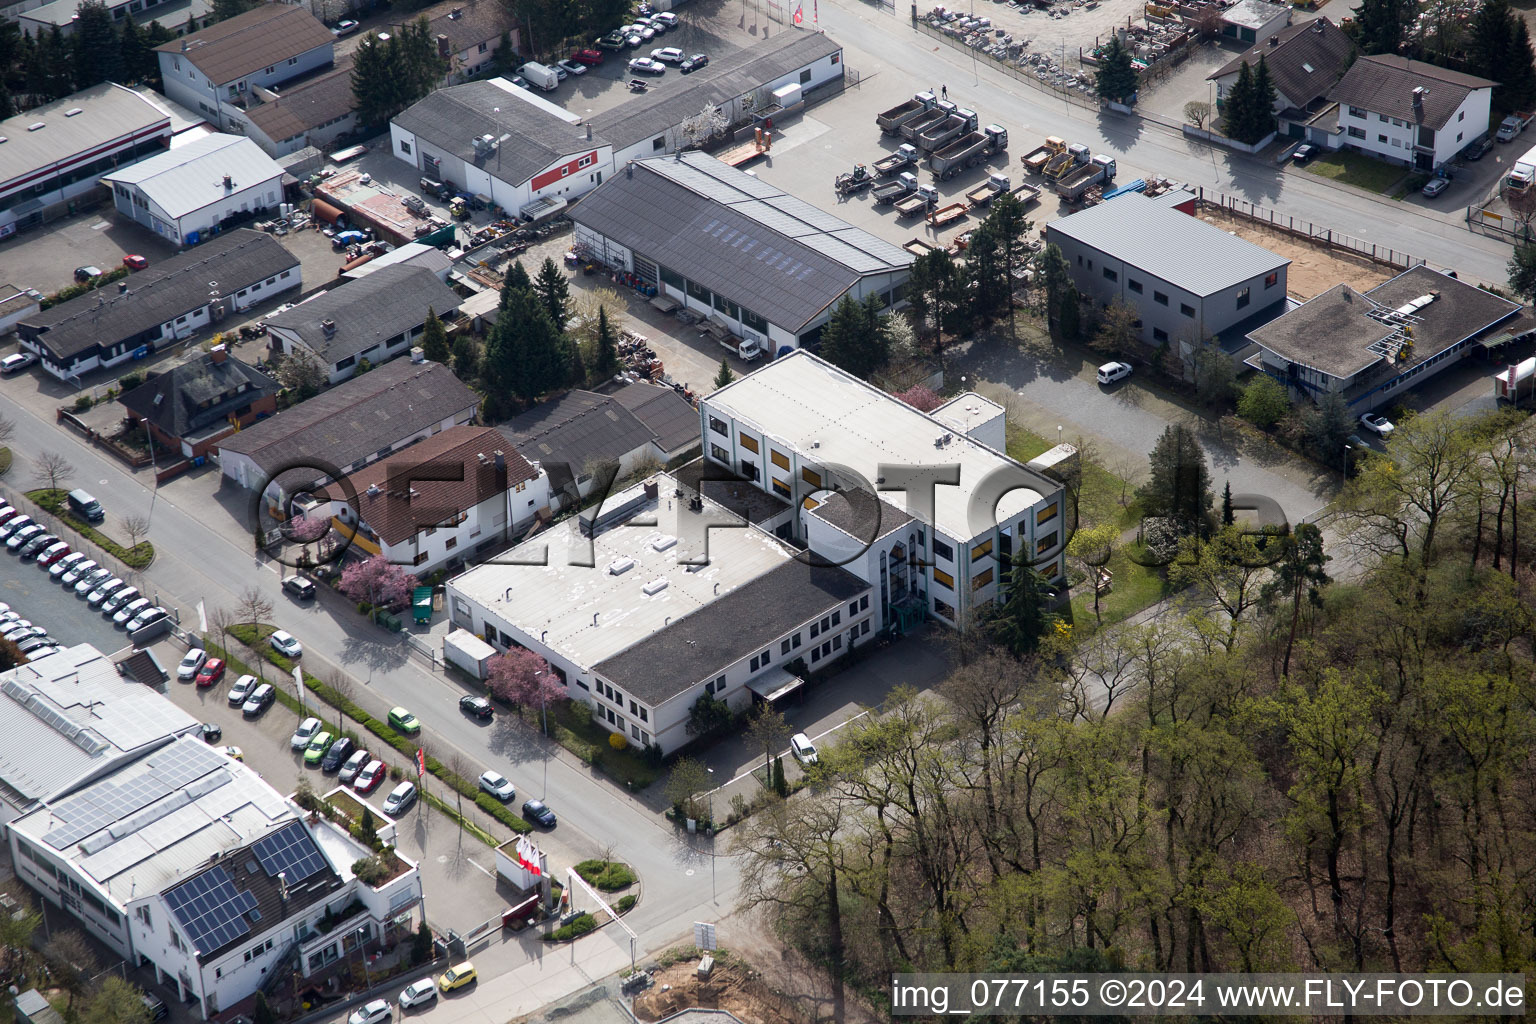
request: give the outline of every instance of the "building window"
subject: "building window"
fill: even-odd
[[[1046,536],[1037,540],[1036,549],[1037,556],[1042,554],[1056,544],[1057,535],[1054,531]]]
[[[664,150],[666,142],[665,135],[654,139],[652,143],[653,152],[658,152]]]
[[[1153,337],[1156,342],[1167,342],[1169,337],[1166,331],[1160,328],[1153,328]]]
[[[1362,140],[1367,138],[1366,132],[1362,128],[1354,126],[1349,126],[1347,130],[1349,137]]]
[[[781,656],[785,656],[789,654],[791,647],[790,640],[786,639],[781,642]]]
[[[295,66],[298,62],[298,57],[290,57],[287,62],[289,66]]]
[[[423,564],[427,561],[428,555],[424,550],[416,555],[413,560],[413,565],[419,565]]]
[[[792,496],[792,491],[788,484],[774,477],[771,481],[773,491],[783,497],[788,498]]]
[[[819,661],[821,656],[819,648],[813,648],[811,651],[811,661],[814,663]]]
[[[706,305],[712,305],[713,294],[710,290],[705,288],[689,279],[686,290],[688,296]]]
[[[1187,304],[1181,303],[1181,313],[1188,318],[1194,318],[1196,314],[1196,309],[1192,306]]]
[[[1379,121],[1383,123],[1388,123],[1391,119],[1385,114],[1378,114]]]
[[[1278,280],[1278,272],[1272,272],[1266,276],[1264,283],[1266,289],[1274,286]]]
[[[935,581],[952,590],[954,589],[954,580],[951,575],[941,570],[935,568],[933,571],[933,577]]]
[[[1351,105],[1348,108],[1349,115],[1357,118],[1364,119],[1368,116],[1366,111],[1360,108]]]
[[[1154,291],[1154,301],[1160,305],[1167,306],[1169,303],[1169,299],[1167,295],[1158,291]]]
[[[1102,274],[1104,278],[1112,282],[1118,281],[1118,273],[1107,266],[1102,269]]]
[[[818,489],[822,487],[822,482],[820,474],[806,468],[802,468],[802,480],[813,487]]]
[[[400,152],[406,155],[411,155],[412,151],[411,143],[403,138],[400,142]]]
[[[776,450],[770,448],[770,457],[773,464],[779,468],[786,470],[790,470],[790,463],[787,455]]]
[[[1250,289],[1245,287],[1238,292],[1236,303],[1236,308],[1240,309],[1246,307],[1250,302]]]
[[[1142,294],[1144,290],[1142,285],[1138,280],[1128,278],[1127,283],[1128,288],[1134,293],[1138,294]]]
[[[810,638],[815,639],[820,635],[821,627],[819,623],[813,622],[809,628],[809,634]]]
[[[730,460],[729,453],[723,448],[716,444],[711,444],[710,449],[712,458],[723,463],[729,464]]]
[[[483,53],[487,52],[488,46],[487,42],[482,42],[478,44],[477,53]]]
[[[755,481],[759,480],[759,471],[756,464],[746,460],[743,460],[740,465],[740,473],[750,480]]]
[[[1051,505],[1037,513],[1036,523],[1037,527],[1051,521],[1056,518],[1059,513],[1060,506],[1053,502]]]
[[[991,538],[974,546],[971,550],[971,558],[973,562],[991,553],[993,549],[993,542]]]
[[[801,85],[809,84],[812,77],[811,70],[807,69],[800,72],[799,80]]]
[[[726,422],[712,415],[709,418],[710,429],[716,433],[728,437],[729,435],[729,430]]]
[[[865,594],[860,599],[859,605],[861,611],[867,610],[869,606],[869,595]]]
[[[1379,143],[1386,144],[1388,141],[1388,136],[1384,134],[1378,134],[1377,137]]]
[[[739,443],[741,447],[755,454],[759,452],[758,441],[754,438],[744,434],[739,436]]]
[[[973,591],[978,590],[988,585],[992,582],[994,574],[994,569],[990,567],[973,577],[971,587]]]
[[[953,550],[948,544],[940,540],[936,537],[933,543],[933,551],[936,556],[941,557],[949,561],[953,561],[954,557]]]
[[[741,321],[744,327],[762,335],[766,335],[768,331],[768,324],[765,318],[743,307],[741,311]]]

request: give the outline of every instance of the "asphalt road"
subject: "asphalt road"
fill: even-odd
[[[33,560],[24,562],[13,553],[0,551],[0,599],[24,618],[47,630],[50,636],[66,646],[89,643],[107,654],[128,645],[126,635],[74,593],[72,588],[64,588]]]

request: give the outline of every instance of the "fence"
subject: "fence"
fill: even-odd
[[[1332,249],[1342,249],[1398,269],[1406,269],[1426,263],[1424,259],[1389,247],[1364,241],[1328,228],[1319,227],[1307,221],[1261,207],[1246,200],[1213,191],[1208,193],[1202,185],[1199,191],[1197,205],[1204,207],[1217,206],[1232,215],[1265,225],[1275,230]]]
[[[971,54],[974,59],[986,61],[992,67],[1036,89],[1090,110],[1098,110],[1100,105],[1097,98],[1084,95],[1074,90],[1063,89],[1039,78],[1025,69],[1003,62],[984,52],[968,46],[961,40],[936,28],[920,18],[913,25],[918,31],[943,42],[958,50]]]
[[[1492,200],[1480,206],[1470,206],[1466,208],[1466,222],[1470,230],[1484,235],[1506,239],[1512,242],[1529,242],[1534,235],[1529,222],[1512,213],[1501,213],[1489,210]]]

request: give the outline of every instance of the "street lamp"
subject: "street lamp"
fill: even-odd
[[[1346,443],[1343,447],[1343,463],[1341,473],[1341,488],[1347,485],[1347,476],[1349,464],[1349,453],[1352,449],[1351,445]]]
[[[709,795],[709,827],[708,831],[711,847],[711,865],[712,901],[717,897],[716,884],[716,860],[715,845],[716,825],[714,821],[713,801],[715,789],[711,777],[711,789]],[[712,777],[715,773],[715,769],[706,766],[706,770]]]

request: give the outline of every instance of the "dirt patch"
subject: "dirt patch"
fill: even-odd
[[[1300,299],[1309,299],[1338,284],[1345,283],[1363,293],[1396,275],[1396,270],[1368,258],[1329,248],[1226,212],[1219,208],[1207,207],[1198,212],[1200,218],[1292,261],[1287,276],[1289,294]]]
[[[688,960],[671,965],[654,973],[652,987],[637,997],[633,1005],[635,1016],[642,1021],[656,1021],[680,1011],[696,1007],[726,1010],[748,1024],[805,1024],[792,1007],[770,990],[756,971],[738,962],[725,964],[718,961],[708,980],[699,979],[697,973],[698,960]]]

